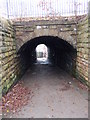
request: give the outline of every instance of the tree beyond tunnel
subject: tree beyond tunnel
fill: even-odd
[[[20,56],[20,57],[25,69],[27,69],[36,62],[36,47],[41,44],[43,44],[47,46],[48,50],[48,58],[52,64],[53,65],[59,66],[62,69],[68,72],[69,73],[74,74],[75,69],[76,57],[76,49],[74,49],[74,47],[64,40],[57,37],[49,36],[41,36],[43,37],[38,37],[31,40],[30,40],[23,45],[19,50],[18,53]]]

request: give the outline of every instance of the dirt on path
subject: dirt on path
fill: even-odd
[[[23,83],[24,87],[30,90],[29,99],[28,98],[28,103],[21,107],[20,109],[18,108],[17,112],[7,112],[9,113],[2,116],[5,118],[88,118],[88,92],[86,88],[77,80],[69,75],[64,71],[54,66],[46,64],[37,64],[35,65],[27,71],[21,80]],[[24,93],[24,97],[26,97],[25,95]]]

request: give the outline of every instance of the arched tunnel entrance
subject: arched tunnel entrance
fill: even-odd
[[[21,61],[19,62],[22,64],[24,71],[24,75],[22,78],[9,94],[6,95],[11,97],[8,104],[10,104],[10,109],[12,108],[12,111],[14,111],[14,113],[11,114],[11,113],[6,116],[10,117],[12,115],[12,118],[73,118],[80,118],[84,118],[88,116],[88,112],[87,109],[88,105],[86,100],[88,95],[84,90],[78,88],[76,84],[78,84],[76,79],[71,76],[74,75],[75,70],[76,56],[76,51],[73,46],[64,40],[61,39],[57,37],[49,36],[41,36],[43,37],[38,37],[31,40],[27,42],[22,46],[18,52],[18,55]],[[13,103],[16,107],[16,108],[20,107],[20,111],[16,112],[15,112],[15,108],[13,107]],[[9,110],[5,108],[6,112],[9,111]],[[28,96],[28,92],[29,90],[29,94]]]
[[[37,62],[36,48],[41,44],[42,44],[46,45],[48,53],[48,61],[49,59],[48,65],[49,63],[51,64],[55,66],[57,66],[66,71],[69,73],[74,74],[75,70],[75,65],[76,53],[76,49],[74,49],[74,47],[68,43],[68,42],[57,37],[49,36],[40,36],[42,37],[38,37],[31,40],[27,42],[22,46],[18,52],[18,53],[22,59],[22,60],[24,64],[25,68],[29,68],[29,67]]]

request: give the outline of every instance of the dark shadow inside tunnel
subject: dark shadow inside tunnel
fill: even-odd
[[[35,38],[31,40],[30,40],[23,45],[19,50],[18,53],[21,59],[22,63],[22,64],[24,67],[24,69],[28,69],[31,66],[37,62],[37,56],[36,49],[38,45],[42,44],[46,45],[46,46],[48,50],[48,58],[49,62],[47,64],[53,65],[57,66],[66,71],[69,73],[74,75],[75,74],[76,60],[76,49],[66,41],[57,37],[49,36],[43,36]]]

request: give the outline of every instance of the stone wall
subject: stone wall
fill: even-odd
[[[75,41],[72,40],[75,40],[71,38],[74,38],[74,36],[76,41],[76,28],[75,24],[71,26],[69,25],[64,25],[64,27],[58,23],[57,27],[55,23],[53,23],[47,27],[45,24],[40,26],[39,25],[36,21],[37,25],[33,27],[35,27],[34,31],[32,30],[30,34],[31,27],[30,26],[31,23],[29,23],[29,27],[28,28],[28,24],[21,29],[22,26],[17,25],[17,28],[15,25],[16,25],[14,22],[14,27],[12,22],[4,19],[0,19],[0,82],[0,88],[2,85],[2,90],[0,90],[0,93],[6,93],[9,89],[25,72],[27,66],[25,62],[24,61],[23,55],[19,55],[17,54],[18,48],[18,42],[20,43],[20,41],[18,41],[19,40],[23,41],[23,44],[29,40],[33,37],[37,37],[39,30],[40,35],[50,34],[54,35],[55,28],[57,31],[55,35],[60,34],[60,36],[65,37],[64,35],[66,35],[66,32],[71,34],[72,37],[67,39],[67,40],[71,40],[70,43],[73,42],[73,45]],[[88,77],[89,73],[88,75],[89,56],[88,56],[90,48],[89,43],[90,45],[89,36],[90,38],[90,33],[88,27],[89,26],[88,23],[90,23],[88,17],[86,17],[82,20],[80,20],[79,19],[78,24],[77,28],[78,28],[77,34],[78,32],[77,39],[77,55],[76,70],[76,74],[77,78],[84,82],[84,83],[88,84],[89,80]],[[16,32],[14,28],[15,27],[17,31]],[[18,40],[16,38],[18,37]],[[22,33],[24,32],[25,34]],[[26,30],[25,28],[26,26]],[[20,45],[22,45],[21,43]],[[40,32],[41,31],[43,32]]]
[[[88,36],[89,46],[88,44],[89,48],[89,55],[88,53],[89,57],[88,61],[89,63],[89,64],[88,68],[89,66],[88,71],[88,78],[90,81],[90,2],[89,0],[88,9],[89,7],[88,12],[88,29],[89,35]],[[89,97],[90,97],[90,96],[89,95]],[[90,116],[89,117],[90,119]]]
[[[14,26],[16,30],[16,38],[17,46],[17,50],[19,50],[22,45],[28,41],[34,38],[44,36],[56,36],[66,41],[72,45],[72,46],[76,47],[76,24],[74,20],[72,19],[68,19],[62,18],[64,19],[54,20],[40,20],[36,21],[38,20],[34,21],[14,21]]]
[[[0,86],[2,86],[2,90],[3,94],[7,92],[12,85],[21,77],[27,68],[27,64],[24,59],[23,56],[24,55],[19,55],[17,54],[18,48],[17,50],[18,45],[17,41],[16,37],[17,39],[17,34],[21,34],[19,33],[20,31],[22,34],[21,25],[19,30],[18,27],[19,27],[17,24],[16,30],[14,29],[15,25],[15,23],[13,28],[13,22],[5,19],[0,19],[1,22],[0,27],[0,77],[1,83],[0,81]],[[40,22],[40,23],[36,22],[36,27],[34,26],[35,27],[34,36],[31,36],[33,35],[29,34],[31,32],[32,34],[31,27],[26,26],[27,29],[26,30],[24,26],[23,28],[23,32],[25,32],[25,34],[19,35],[21,38],[21,35],[24,40],[23,45],[26,41],[27,42],[25,38],[27,37],[25,36],[29,37],[27,39],[28,41],[32,37],[37,37],[38,34],[37,31],[39,31],[40,35],[44,36],[43,35],[41,31],[40,33],[40,29],[42,32],[42,28],[44,30],[44,34],[48,33],[46,32],[47,30],[49,35],[54,35],[55,32],[54,32],[56,28],[57,33],[55,35],[57,34],[58,36],[58,32],[61,30],[61,33],[59,33],[62,37],[66,37],[62,34],[66,32],[71,33],[75,33],[71,35],[74,35],[75,37],[76,31],[74,31],[75,26],[75,22],[74,25],[70,26],[71,25],[64,25],[64,27],[61,23],[61,25],[57,25],[59,24],[58,21],[56,26],[56,22],[51,24],[50,26],[50,23],[48,23],[49,27],[45,26],[47,24],[47,22],[45,22],[46,24],[42,25],[41,27],[39,26],[40,24],[41,23],[43,24],[44,22]],[[72,40],[73,42],[73,37],[71,37],[71,44],[73,43]],[[67,23],[70,24],[70,23],[71,22]],[[19,43],[21,43],[20,40]],[[62,30],[60,29],[62,28]],[[73,32],[72,30],[73,28]],[[37,35],[35,35],[36,33]],[[67,34],[66,36],[68,36]],[[39,30],[38,28],[39,27]],[[27,35],[28,33],[28,36]],[[68,39],[69,41],[69,38]]]
[[[77,41],[77,58],[76,67],[77,65],[76,70],[76,74],[77,78],[78,78],[82,81],[88,85],[89,85],[89,81],[90,82],[88,78],[88,74],[89,70],[88,72],[89,60],[89,54],[90,46],[89,47],[90,42],[89,39],[90,35],[89,28],[90,24],[89,26],[88,22],[89,24],[88,19],[89,21],[88,16],[86,16],[86,17],[78,21],[78,26],[77,27],[78,29],[77,34],[78,32]]]
[[[2,43],[2,32],[1,19],[0,22],[0,82],[2,78],[2,61],[1,63],[2,55],[1,49]],[[0,100],[2,96],[2,86],[0,86]]]
[[[16,48],[15,35],[15,31],[13,27],[12,22],[1,18],[0,31],[0,78],[1,82],[0,83],[0,87],[2,84],[2,90],[3,94],[7,92],[8,90],[16,80],[20,74],[20,59],[18,59],[18,56],[16,54]]]

